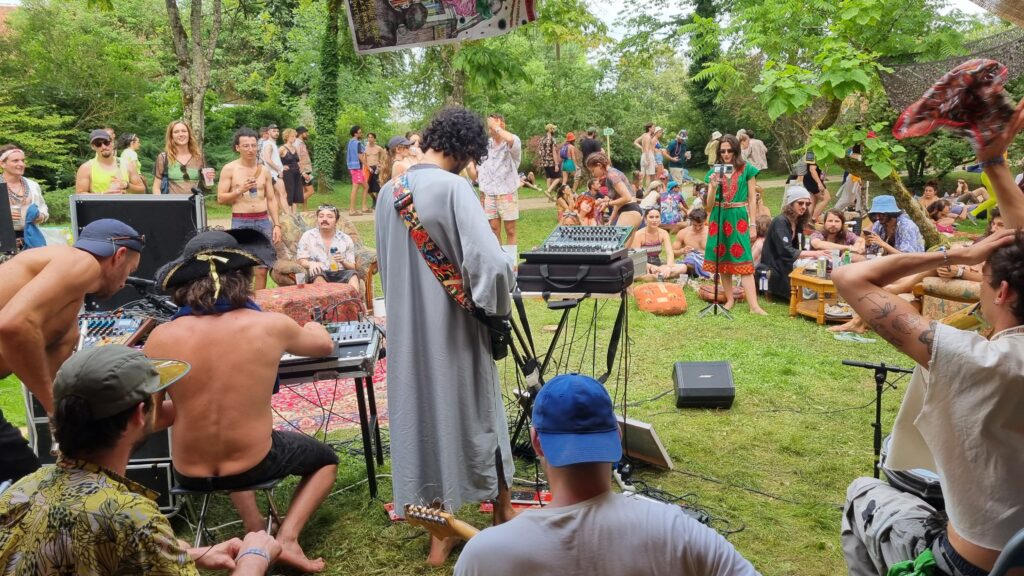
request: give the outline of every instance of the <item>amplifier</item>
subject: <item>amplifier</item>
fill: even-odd
[[[557,226],[542,245],[533,250],[522,254],[523,259],[530,263],[606,263],[625,257],[627,252],[626,242],[634,229],[630,226]]]
[[[0,211],[0,254],[13,254],[17,252],[16,239],[16,234],[10,210],[4,209]],[[0,197],[8,197],[8,188],[6,182],[0,181]]]
[[[731,364],[725,360],[716,362],[675,362],[673,370],[673,377],[675,384],[675,395],[677,408],[691,407],[714,408],[728,408],[732,406],[735,394]]]
[[[178,512],[180,504],[179,499],[170,493],[173,485],[173,474],[171,461],[166,461],[147,463],[135,463],[130,461],[127,467],[125,477],[146,487],[158,494],[156,502],[159,509],[164,515],[171,516]]]

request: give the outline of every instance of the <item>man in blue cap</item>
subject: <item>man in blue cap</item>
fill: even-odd
[[[76,346],[79,336],[77,320],[85,295],[92,294],[102,298],[110,297],[124,287],[127,278],[138,266],[146,239],[131,227],[117,220],[103,218],[83,227],[75,246],[49,246],[22,252],[0,267],[0,379],[14,373],[36,397],[49,415],[53,412],[52,385],[54,375]],[[37,469],[39,463],[18,430],[9,424],[0,411],[0,481],[17,479]]]
[[[536,454],[541,458],[553,497],[549,507],[525,510],[509,522],[482,531],[468,542],[455,567],[456,576],[559,575],[569,572],[592,575],[676,575],[685,574],[745,576],[758,573],[722,536],[685,515],[678,506],[634,499],[611,492],[612,465],[622,457],[618,425],[609,394],[599,382],[587,376],[571,374],[554,377],[539,391],[534,406],[531,439]]]

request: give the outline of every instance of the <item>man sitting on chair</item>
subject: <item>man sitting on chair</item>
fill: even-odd
[[[154,394],[175,382],[189,369],[186,363],[164,360],[150,360],[141,352],[118,344],[92,348],[75,354],[60,369],[53,384],[53,409],[50,424],[62,451],[56,466],[47,466],[21,479],[0,497],[0,572],[7,574],[130,574],[195,575],[197,566],[206,569],[234,569],[234,576],[266,574],[269,562],[279,554],[281,547],[265,532],[249,533],[244,542],[236,538],[210,547],[194,548],[175,538],[170,522],[158,511],[154,493],[124,476],[132,449],[144,442],[155,426]]]
[[[356,272],[355,247],[352,238],[337,228],[339,212],[335,206],[323,205],[316,211],[317,228],[308,230],[301,236],[296,249],[296,259],[308,272],[307,281],[318,282],[348,283],[359,291],[359,279]]]
[[[303,476],[276,536],[282,547],[280,560],[305,572],[320,571],[325,567],[323,559],[308,560],[297,541],[300,531],[328,494],[335,480],[338,460],[332,448],[302,433],[272,430],[271,396],[282,354],[317,357],[331,354],[334,345],[324,326],[311,322],[302,327],[284,314],[262,312],[251,299],[254,267],[273,264],[273,247],[259,230],[238,229],[202,232],[187,243],[181,256],[157,271],[157,283],[182,308],[173,320],[153,329],[144,349],[150,357],[175,358],[188,362],[193,369],[168,392],[173,403],[172,458],[179,486],[193,490],[237,490],[290,475]],[[252,491],[230,493],[247,531],[258,530],[264,522]]]

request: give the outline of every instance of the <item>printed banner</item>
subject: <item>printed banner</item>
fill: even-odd
[[[349,21],[356,52],[363,54],[496,36],[536,19],[535,0],[347,0]]]

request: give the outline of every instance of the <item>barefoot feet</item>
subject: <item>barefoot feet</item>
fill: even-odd
[[[282,547],[282,551],[278,559],[278,562],[292,566],[303,572],[319,572],[324,570],[326,563],[321,557],[314,560],[307,558],[300,546],[296,541],[288,542],[278,540]]]
[[[432,566],[437,567],[443,565],[455,547],[461,540],[454,537],[449,537],[442,540],[431,536],[431,541],[430,550],[427,559],[427,563]]]

